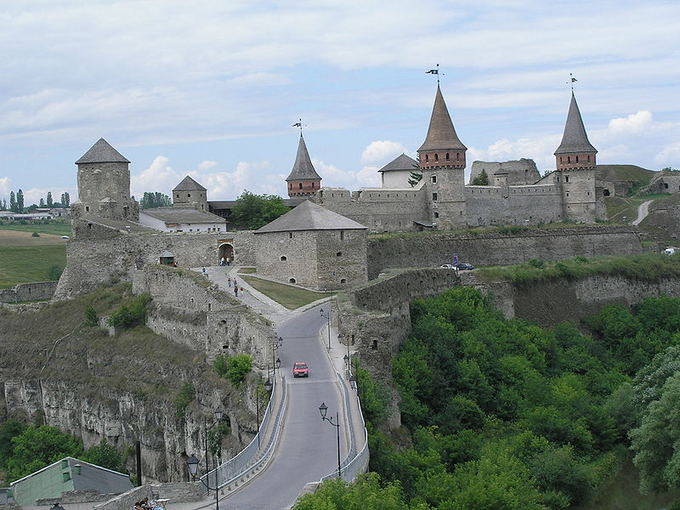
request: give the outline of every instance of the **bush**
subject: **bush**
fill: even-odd
[[[195,398],[196,391],[193,385],[189,383],[185,383],[180,389],[176,397],[174,402],[175,406],[176,414],[178,418],[184,418],[186,413],[186,409],[188,406]]]
[[[245,379],[247,375],[252,369],[252,357],[247,354],[237,354],[237,355],[230,357],[226,355],[219,355],[213,363],[213,367],[220,376],[228,380],[236,386],[239,386]]]
[[[529,265],[536,268],[540,268],[539,269],[544,267],[544,261],[540,259],[530,259],[528,262]]]
[[[96,311],[92,305],[89,305],[86,309],[84,314],[85,318],[85,325],[92,327],[97,327],[99,323],[99,317]]]
[[[39,233],[34,231],[32,234],[32,237],[40,237],[40,234]]]
[[[122,329],[128,329],[144,323],[146,318],[147,306],[151,299],[148,294],[143,294],[129,300],[120,306],[117,310],[113,312],[108,321],[111,326]]]
[[[82,457],[83,460],[102,467],[116,471],[124,472],[125,468],[125,457],[112,445],[108,443],[106,439],[102,439],[99,444],[85,451]]]
[[[47,278],[51,281],[58,281],[64,269],[57,265],[51,265],[47,272]]]

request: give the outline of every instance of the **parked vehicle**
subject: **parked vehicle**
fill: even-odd
[[[474,270],[475,268],[476,267],[472,265],[467,263],[457,263],[459,264],[455,264],[454,267],[460,270]]]
[[[441,268],[448,269],[455,269],[455,266],[452,264],[443,264],[439,267]]]

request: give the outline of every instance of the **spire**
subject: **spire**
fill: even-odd
[[[455,130],[440,88],[438,83],[436,95],[426,139],[417,152],[425,151],[442,150],[465,150],[467,149],[458,137]]]
[[[578,153],[598,153],[589,141],[575,96],[572,90],[571,100],[562,140],[554,155]]]
[[[124,157],[103,138],[100,138],[80,159],[76,161],[76,164],[97,163],[129,163],[131,162]]]
[[[322,180],[315,170],[310,158],[302,133],[300,137],[295,163],[292,170],[286,181],[310,180]]]

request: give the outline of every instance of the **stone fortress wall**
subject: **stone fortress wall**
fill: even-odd
[[[254,265],[253,234],[249,231],[240,232],[196,233],[154,233],[148,232],[128,233],[113,229],[97,223],[93,229],[86,229],[90,236],[78,234],[67,243],[67,265],[57,287],[55,299],[63,299],[94,290],[104,282],[115,280],[131,281],[133,271],[143,268],[147,264],[158,264],[160,256],[166,250],[172,252],[179,267],[196,267],[217,265],[219,260],[219,246],[227,243],[233,246],[235,263],[242,265]]]
[[[471,167],[470,180],[471,184],[475,178],[481,177],[482,171],[486,172],[490,184],[493,184],[495,174],[500,173],[507,175],[507,181],[509,185],[522,185],[533,184],[539,181],[541,177],[536,165],[532,159],[520,158],[522,159],[503,162],[474,161]]]
[[[205,354],[210,361],[220,354],[232,355],[245,352],[251,354],[256,365],[263,369],[271,358],[269,350],[276,335],[271,323],[213,284],[201,275],[189,270],[157,265],[149,265],[133,273],[133,292],[137,294],[148,293],[153,299],[146,324],[156,333]]]
[[[639,231],[634,227],[596,226],[592,225],[549,229],[510,229],[507,233],[497,232],[441,232],[422,234],[389,235],[368,237],[368,268],[369,278],[373,278],[386,268],[437,267],[444,263],[452,263],[454,255],[458,255],[460,261],[482,266],[524,263],[531,259],[556,260],[579,256],[622,255],[642,252]]]
[[[46,282],[37,282],[20,284],[8,289],[0,289],[0,303],[15,303],[29,301],[48,300],[52,298],[55,292],[58,282],[54,281],[48,281]]]

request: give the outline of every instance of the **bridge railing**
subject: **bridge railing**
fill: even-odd
[[[287,403],[287,386],[284,378],[278,380],[274,377],[274,384],[268,405],[258,431],[250,443],[234,457],[201,477],[202,482],[211,488],[221,488],[242,482],[261,469],[272,454],[280,433],[282,421]],[[277,410],[273,410],[280,393],[281,402]],[[267,438],[265,433],[271,426],[271,432]],[[261,443],[263,439],[268,439],[266,444]]]

